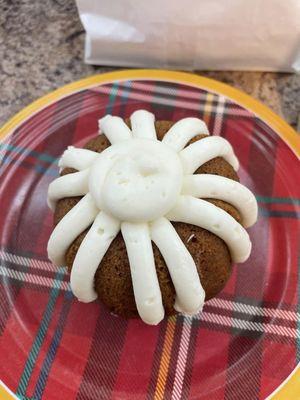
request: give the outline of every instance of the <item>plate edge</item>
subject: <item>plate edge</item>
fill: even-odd
[[[204,77],[191,73],[165,70],[145,69],[134,69],[130,70],[125,70],[109,72],[101,74],[92,75],[63,86],[35,100],[12,117],[4,124],[0,130],[0,143],[6,138],[22,123],[27,119],[51,104],[71,94],[86,89],[91,88],[99,84],[104,84],[111,83],[115,81],[134,80],[158,80],[186,84],[198,88],[205,89],[224,96],[236,102],[253,113],[273,128],[278,135],[289,147],[296,156],[300,159],[300,137],[292,127],[268,107],[241,90],[232,87],[226,84],[210,78]],[[272,394],[269,395],[266,400],[286,400],[288,394],[288,399],[293,400],[292,395],[297,395],[294,390],[298,390],[298,394],[300,394],[300,362],[291,373]]]

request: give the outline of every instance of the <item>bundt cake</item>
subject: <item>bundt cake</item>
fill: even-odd
[[[252,192],[240,183],[236,172],[239,164],[231,146],[224,138],[210,135],[204,122],[196,118],[185,118],[175,123],[168,121],[156,121],[153,114],[144,110],[137,110],[125,121],[118,117],[108,115],[99,120],[99,135],[88,142],[83,149],[70,147],[64,152],[59,163],[61,175],[50,184],[48,194],[48,204],[54,212],[54,229],[48,242],[48,256],[54,264],[67,266],[70,272],[70,282],[73,293],[80,301],[91,302],[97,298],[115,314],[128,318],[139,317],[148,324],[157,324],[166,316],[179,312],[193,315],[201,311],[205,301],[215,296],[222,290],[231,274],[232,262],[243,262],[250,256],[251,242],[245,229],[255,223],[257,216],[257,202]]]

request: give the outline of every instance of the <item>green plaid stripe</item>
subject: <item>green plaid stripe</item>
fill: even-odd
[[[33,370],[39,354],[40,350],[42,346],[47,333],[47,330],[50,324],[57,299],[60,293],[60,289],[53,287],[49,294],[49,300],[42,318],[40,326],[38,331],[36,335],[29,354],[21,377],[19,383],[17,390],[17,395],[22,395],[22,393],[25,393]],[[65,274],[65,268],[60,268],[54,278],[58,281],[62,280],[60,276]]]

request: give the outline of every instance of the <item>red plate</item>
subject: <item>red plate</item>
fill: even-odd
[[[0,303],[1,356],[0,377],[9,388],[23,398],[50,400],[89,399],[221,399],[254,400],[266,398],[291,374],[300,358],[299,290],[298,252],[300,197],[300,169],[296,154],[297,134],[272,112],[244,94],[217,82],[187,74],[162,71],[126,71],[96,76],[70,85],[41,99],[17,115],[2,129],[0,194],[1,198],[0,229],[1,270]],[[258,222],[250,231],[253,244],[252,256],[245,264],[234,267],[231,279],[218,297],[208,302],[202,314],[194,318],[169,318],[156,327],[150,327],[138,320],[127,321],[111,315],[96,302],[88,305],[80,303],[71,294],[67,274],[63,268],[57,269],[47,260],[46,245],[52,226],[52,215],[46,204],[47,186],[58,174],[57,159],[68,145],[82,146],[87,140],[97,134],[97,119],[108,113],[126,117],[139,107],[152,111],[158,119],[177,120],[188,115],[205,119],[212,134],[225,136],[232,144],[241,164],[239,174],[242,182],[258,196],[260,214]],[[287,399],[283,393],[300,397],[299,374],[286,385],[275,398]]]

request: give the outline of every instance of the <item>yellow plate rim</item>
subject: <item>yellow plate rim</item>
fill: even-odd
[[[240,90],[223,83],[210,78],[200,76],[190,73],[165,70],[141,69],[115,71],[106,73],[93,75],[79,80],[61,87],[47,94],[33,102],[19,112],[5,123],[0,130],[0,140],[7,138],[18,126],[45,107],[73,93],[96,86],[100,84],[111,83],[116,81],[133,80],[158,80],[179,83],[207,90],[226,97],[252,112],[271,127],[283,140],[288,145],[298,158],[300,158],[300,137],[295,130],[274,112],[260,102]],[[300,363],[286,379],[266,400],[292,400],[298,398],[300,393]],[[8,391],[6,395],[11,395]]]

